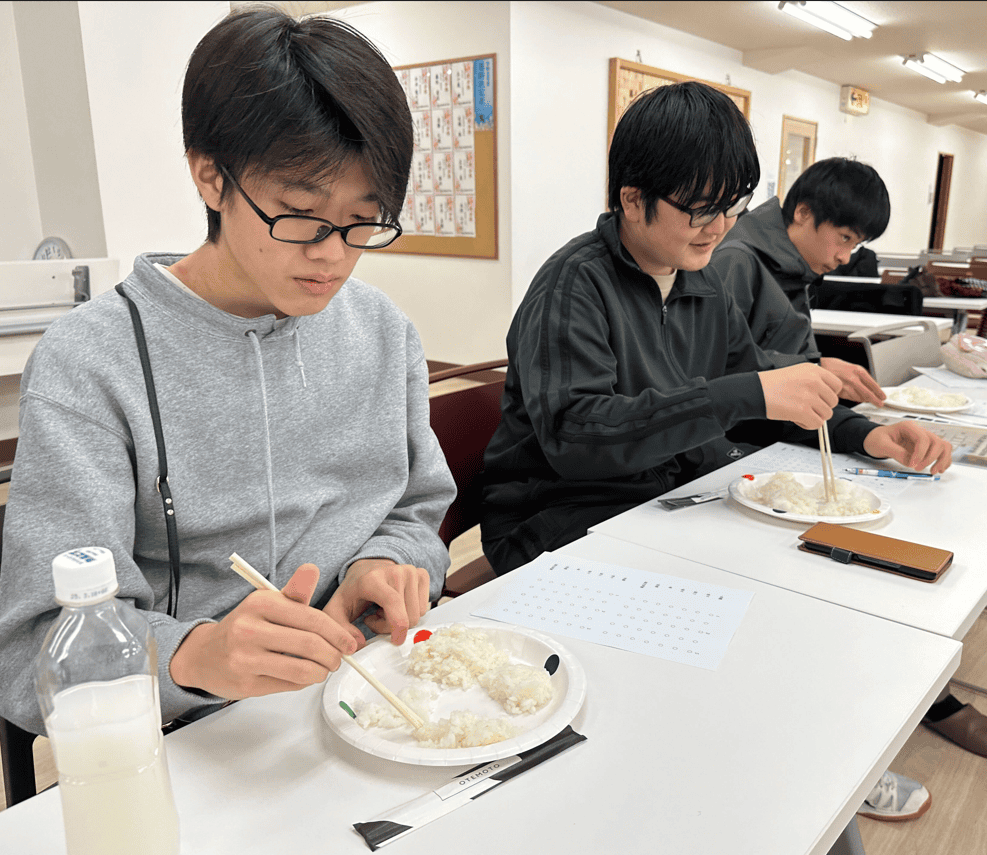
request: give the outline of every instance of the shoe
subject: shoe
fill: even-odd
[[[923,723],[928,727],[969,751],[978,755],[987,757],[987,716],[981,713],[970,704],[966,704],[960,709],[945,718],[935,722],[923,718]]]
[[[884,821],[903,821],[918,818],[926,812],[931,804],[931,794],[922,784],[887,770],[873,789],[861,808],[857,810],[857,815]]]

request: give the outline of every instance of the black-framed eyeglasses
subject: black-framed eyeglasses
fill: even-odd
[[[339,233],[343,241],[350,247],[362,249],[378,249],[389,245],[403,233],[399,224],[375,222],[338,226],[324,219],[291,214],[269,217],[253,202],[226,167],[220,165],[220,171],[236,188],[256,214],[269,226],[271,238],[283,242],[297,244],[312,244],[321,242],[335,232]]]
[[[748,207],[753,194],[751,193],[738,199],[728,207],[716,206],[706,206],[698,208],[690,208],[667,197],[659,197],[668,204],[680,211],[690,215],[690,226],[694,228],[702,227],[714,221],[721,213],[728,218],[736,217]]]

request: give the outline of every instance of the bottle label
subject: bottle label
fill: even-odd
[[[118,585],[114,582],[97,588],[91,589],[81,592],[71,592],[64,600],[71,604],[83,604],[100,600],[105,599],[114,594],[118,589]]]
[[[99,549],[77,549],[63,553],[64,557],[69,560],[79,564],[85,564],[92,563],[98,560],[102,560],[103,555],[107,550]]]

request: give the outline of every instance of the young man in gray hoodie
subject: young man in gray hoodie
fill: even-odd
[[[96,544],[113,550],[120,594],[145,613],[156,636],[163,720],[196,716],[229,700],[295,689],[320,682],[365,641],[359,623],[399,644],[438,594],[450,558],[436,532],[456,489],[429,423],[426,361],[413,324],[382,293],[350,276],[360,254],[395,239],[412,156],[412,123],[404,92],[382,54],[353,28],[322,16],[296,20],[268,6],[229,15],[203,38],[189,61],[183,94],[183,128],[190,173],[207,209],[208,240],[190,255],[143,254],[119,289],[98,297],[53,324],[35,350],[23,375],[19,438],[6,518],[0,590],[0,715],[38,734],[44,729],[33,686],[33,661],[57,612],[50,570],[53,557],[72,548]],[[142,322],[160,413],[181,561],[174,573],[158,481],[158,451],[129,307],[131,301]],[[231,571],[229,557],[235,550],[288,595],[253,589]]]
[[[837,358],[821,356],[812,332],[808,290],[811,283],[847,262],[857,245],[883,235],[891,213],[887,188],[877,172],[868,165],[845,158],[836,157],[814,163],[799,176],[781,205],[775,196],[738,219],[731,233],[714,252],[710,264],[728,285],[757,342],[777,368],[813,360],[841,379],[840,398],[881,405],[885,397],[879,385],[864,367]]]

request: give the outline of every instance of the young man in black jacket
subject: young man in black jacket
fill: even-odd
[[[943,472],[951,463],[951,446],[914,423],[878,426],[838,404],[839,378],[806,360],[777,369],[757,344],[729,289],[707,264],[734,219],[746,206],[759,179],[759,165],[749,124],[727,95],[696,81],[646,91],[630,105],[617,124],[609,154],[609,212],[600,216],[595,230],[572,240],[548,259],[535,277],[514,318],[506,340],[509,360],[500,424],[485,453],[484,513],[481,529],[484,552],[499,575],[585,535],[590,526],[687,482],[724,450],[727,430],[743,423],[770,420],[792,433],[815,430],[827,421],[834,449],[895,459],[914,468]],[[871,795],[868,810],[896,819],[920,815],[932,798],[922,785],[888,772]],[[832,852],[862,851],[854,822]]]
[[[841,380],[809,361],[778,369],[757,345],[731,291],[707,264],[733,218],[745,207],[760,177],[751,127],[727,95],[701,83],[688,82],[649,91],[632,103],[617,124],[609,155],[609,212],[600,216],[595,230],[575,238],[549,258],[534,279],[513,320],[506,342],[509,360],[501,422],[485,454],[484,516],[481,529],[484,551],[497,573],[504,573],[584,535],[590,526],[657,496],[726,461],[727,430],[756,421],[776,439],[811,439],[827,420],[834,449],[894,459],[913,468],[941,472],[950,465],[951,447],[913,422],[881,427],[837,404]]]

